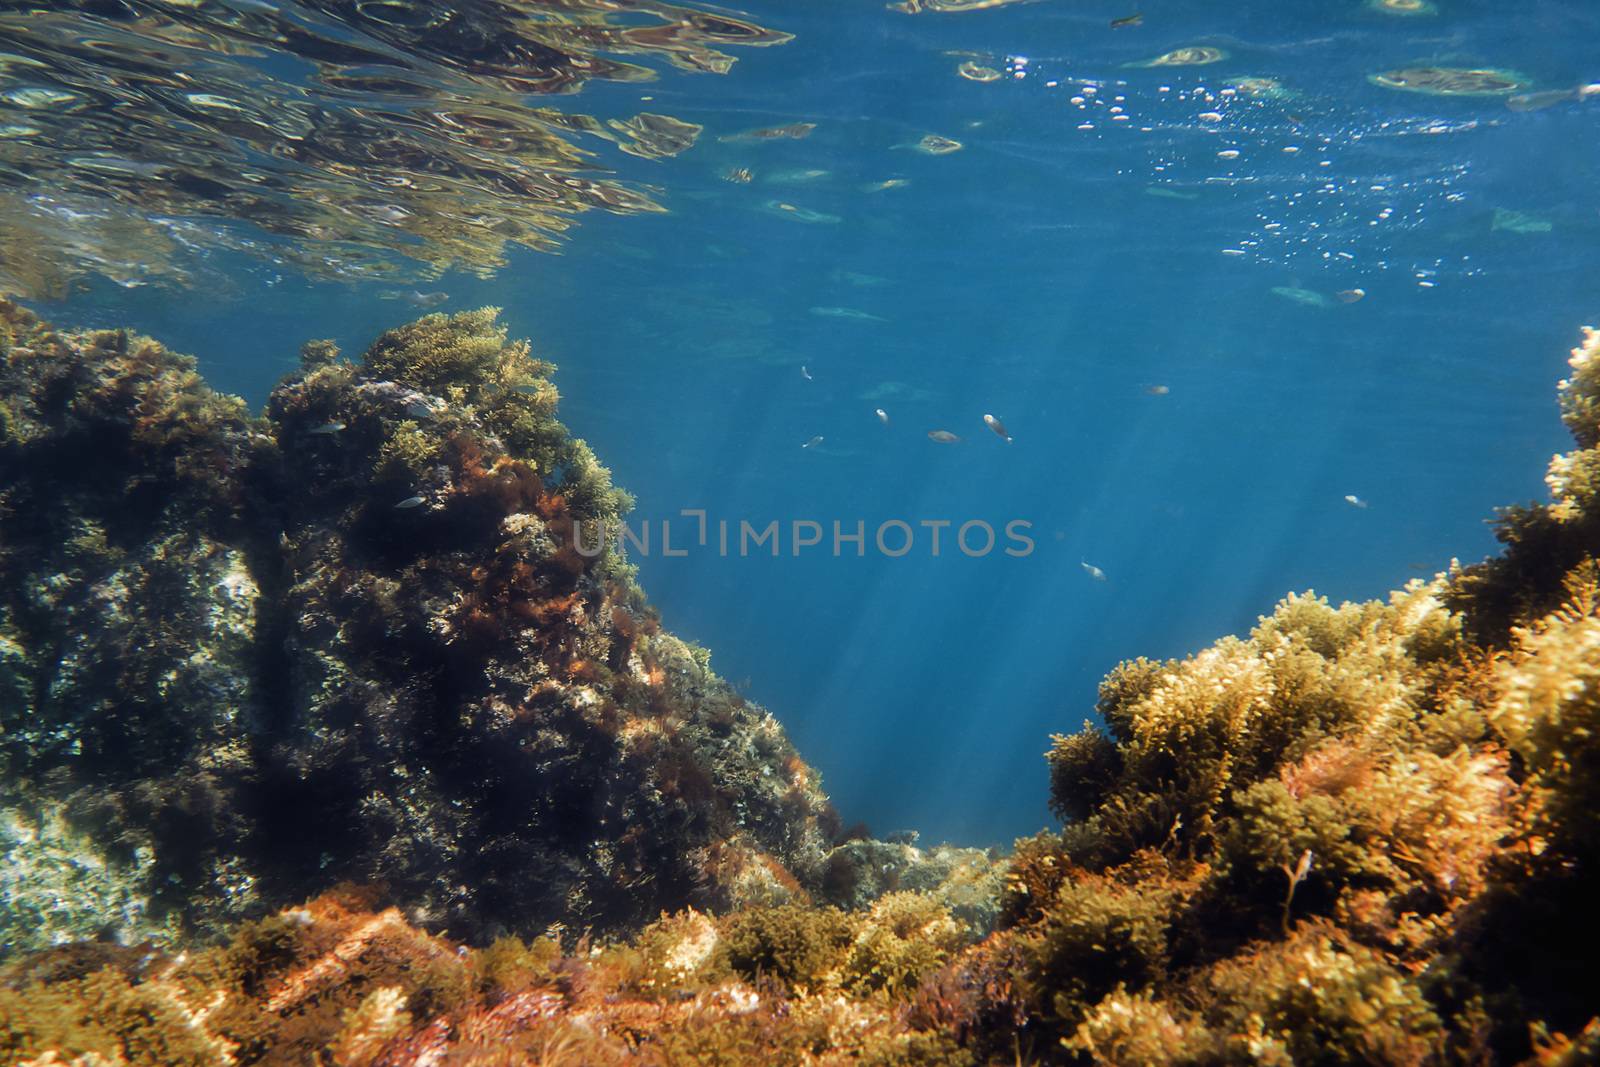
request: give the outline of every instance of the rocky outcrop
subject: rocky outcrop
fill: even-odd
[[[669,908],[787,901],[818,882],[838,823],[817,782],[771,715],[742,699],[709,669],[707,655],[662,631],[612,538],[591,554],[576,531],[615,525],[628,502],[587,448],[556,421],[552,368],[505,338],[492,310],[426,318],[381,337],[358,363],[314,343],[259,417],[201,383],[191,360],[124,332],[57,333],[14,305],[0,304],[0,777],[12,833],[0,842],[11,862],[40,872],[33,887],[93,867],[122,907],[122,937],[152,933],[179,916],[203,928],[346,881],[383,885],[413,920],[463,936],[634,927]],[[18,913],[7,935],[16,946],[80,936],[107,922],[102,909],[61,907],[43,925]]]

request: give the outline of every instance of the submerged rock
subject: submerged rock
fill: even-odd
[[[308,345],[303,369],[274,390],[264,419],[202,384],[190,360],[123,332],[56,333],[13,304],[0,307],[0,772],[6,804],[61,812],[86,863],[124,872],[127,921],[88,916],[63,928],[13,927],[16,945],[90,934],[109,922],[126,940],[157,933],[179,912],[201,930],[344,880],[384,885],[416,921],[464,935],[636,926],[667,908],[797,899],[817,881],[838,820],[773,716],[742,699],[709,669],[706,655],[663,632],[614,546],[591,557],[579,551],[574,524],[615,524],[628,503],[586,446],[556,422],[552,369],[506,338],[492,310],[428,317],[382,336],[356,365],[325,345]]]

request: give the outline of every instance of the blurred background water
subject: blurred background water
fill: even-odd
[[[815,550],[725,558],[711,547],[638,557],[643,583],[670,629],[713,649],[713,666],[780,717],[848,820],[970,843],[1001,843],[1046,824],[1043,748],[1093,714],[1097,682],[1121,658],[1181,656],[1252,623],[1288,590],[1363,599],[1492,550],[1491,509],[1542,495],[1538,472],[1565,440],[1549,399],[1578,324],[1600,319],[1600,98],[1542,99],[1519,111],[1507,96],[1568,90],[1599,78],[1600,7],[1577,0],[1440,0],[1428,14],[1401,16],[1355,0],[1192,5],[1174,0],[1041,0],[972,11],[907,13],[872,2],[746,3],[737,15],[794,39],[746,50],[723,76],[666,68],[651,82],[595,81],[537,104],[618,119],[646,110],[705,127],[693,146],[669,158],[642,158],[599,143],[587,167],[651,196],[666,212],[582,214],[556,255],[516,248],[492,277],[457,270],[416,282],[317,275],[231,247],[198,252],[214,285],[129,287],[90,275],[32,306],[64,325],[124,323],[197,355],[210,382],[259,404],[307,337],[333,337],[352,353],[441,293],[440,311],[499,304],[511,329],[559,366],[564,418],[638,498],[636,521],[674,520],[675,545],[695,531],[680,509],[704,509],[712,521],[865,523],[866,555]],[[903,559],[877,553],[870,532],[889,520],[1028,521],[1035,548],[1026,558],[930,551],[925,529]],[[1509,71],[1515,94],[1431,95],[1372,83],[1379,72],[1439,67]],[[1226,57],[1206,65],[1136,66],[1179,47],[1214,47]],[[26,33],[26,5],[2,5],[7,31]],[[916,147],[929,134],[960,143],[943,155]],[[983,425],[985,412],[1004,420],[1009,445]]]

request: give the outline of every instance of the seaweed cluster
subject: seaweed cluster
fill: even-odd
[[[439,1062],[594,1067],[611,1065],[798,1063],[902,1065],[974,1063],[950,1035],[912,1026],[908,990],[969,941],[966,930],[938,906],[917,895],[890,896],[859,914],[792,906],[751,909],[721,920],[691,909],[653,922],[631,942],[563,949],[556,939],[502,937],[477,951],[424,933],[361,891],[344,888],[240,928],[224,944],[174,956],[139,948],[83,944],[40,953],[0,971],[0,1059],[5,1062],[125,1064],[129,1066],[332,1063],[345,1067],[406,1067]]]
[[[77,876],[93,912],[139,915],[151,902],[94,869],[63,861],[84,840],[121,846],[127,878],[166,869],[165,819],[213,834],[209,890],[230,870],[248,871],[250,907],[287,904],[292,885],[323,894],[188,952],[103,939],[20,956],[0,973],[0,1057],[38,1063],[1012,1064],[1205,1065],[1524,1063],[1560,1067],[1600,1061],[1600,1025],[1590,972],[1600,931],[1587,917],[1600,893],[1600,479],[1600,333],[1587,332],[1560,395],[1577,448],[1551,462],[1552,502],[1502,514],[1503,554],[1357,605],[1291,594],[1253,629],[1181,660],[1124,662],[1101,685],[1097,722],[1052,740],[1050,798],[1064,828],[1020,841],[1010,857],[844,834],[773,720],[729,695],[697,652],[659,632],[618,556],[572,553],[568,522],[614,523],[625,503],[584,448],[554,425],[549,369],[497,332],[491,312],[425,319],[382,337],[358,366],[315,344],[258,423],[206,391],[159,345],[109,333],[58,337],[10,309],[5,353],[13,384],[2,432],[1,683],[28,713],[5,721],[10,844],[28,862],[19,896],[49,926],[45,887]],[[13,589],[46,596],[45,564],[62,568],[58,601],[118,633],[116,605],[138,594],[162,551],[244,561],[255,609],[233,625],[257,660],[241,703],[194,697],[214,666],[155,641],[147,671],[186,695],[171,707],[133,679],[136,782],[87,757],[104,749],[111,696],[84,672],[40,675],[42,625]],[[104,377],[140,398],[99,440],[141,458],[98,474],[44,530],[21,542],[37,445],[89,430],[120,392],[90,385]],[[229,619],[208,579],[168,589],[179,637],[217,642]],[[107,525],[95,493],[146,478],[164,485],[133,530]],[[199,510],[188,543],[164,540],[169,499]],[[71,353],[85,380],[51,387],[53,356]],[[204,429],[184,439],[163,418],[177,410]],[[71,707],[48,702],[58,685],[78,685]],[[326,888],[333,877],[383,888]]]
[[[109,931],[129,941],[173,931],[180,914],[201,931],[346,880],[386,886],[412,919],[468,936],[538,932],[555,922],[581,929],[634,928],[664,908],[792,901],[821,879],[839,821],[777,722],[711,673],[706,654],[663,632],[615,547],[586,556],[575,543],[580,524],[614,524],[629,502],[587,448],[556,421],[552,368],[506,338],[492,310],[426,318],[384,335],[354,364],[324,343],[306,345],[303,368],[273,392],[264,418],[204,387],[188,359],[126,332],[57,333],[14,305],[0,304],[0,821],[13,891],[0,906],[0,938],[17,948]]]
[[[528,96],[574,93],[590,80],[641,82],[657,77],[651,62],[687,72],[724,74],[735,62],[725,48],[780,44],[789,37],[726,14],[654,0],[620,4],[595,0],[374,0],[261,4],[229,0],[170,3],[142,0],[3,0],[0,11],[0,193],[0,293],[58,297],[81,275],[94,272],[131,286],[155,279],[184,284],[204,260],[183,250],[225,248],[294,265],[313,277],[429,276],[453,266],[484,273],[502,265],[508,245],[550,250],[584,210],[630,213],[662,210],[643,189],[612,179],[591,150],[605,145],[649,160],[674,155],[692,145],[701,127],[661,114],[607,119],[533,103]]]
[[[998,933],[953,969],[964,988],[993,988],[996,972],[1011,978],[999,997],[980,998],[959,1021],[989,1053],[1030,1044],[1038,1058],[1112,1064],[1528,1062],[1574,1064],[1600,1057],[1600,1028],[1589,965],[1600,945],[1586,902],[1600,898],[1600,740],[1600,546],[1587,470],[1600,462],[1600,407],[1595,404],[1600,335],[1588,330],[1561,388],[1563,412],[1579,448],[1551,462],[1552,504],[1507,510],[1501,517],[1502,556],[1397,590],[1387,601],[1335,606],[1309,595],[1288,597],[1245,638],[1228,638],[1180,662],[1127,661],[1102,682],[1097,723],[1052,742],[1051,799],[1065,829],[1017,843]]]

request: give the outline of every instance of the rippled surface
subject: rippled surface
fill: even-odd
[[[185,252],[243,248],[322,276],[377,276],[499,268],[509,245],[551,250],[582,211],[647,212],[661,209],[647,192],[607,178],[597,145],[654,160],[678,154],[696,142],[700,126],[651,112],[610,120],[528,101],[528,95],[571,94],[591,81],[647,82],[662,68],[724,74],[735,62],[728,48],[781,43],[787,36],[739,19],[669,3],[598,0],[481,0],[457,4],[371,0],[268,4],[248,0],[82,1],[74,3],[0,3],[0,230],[0,285],[26,294],[57,294],[87,270],[129,285],[154,278],[190,281],[195,263]]]

